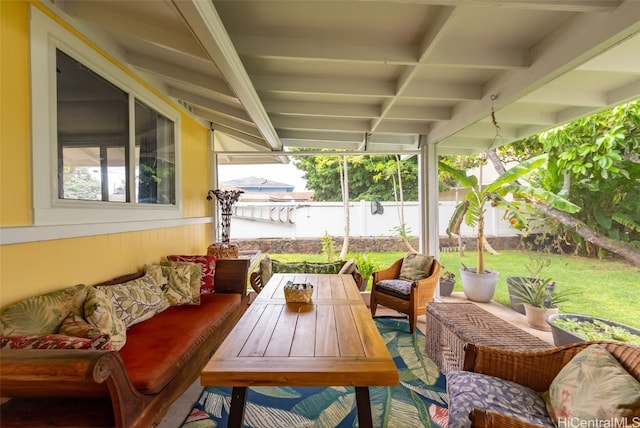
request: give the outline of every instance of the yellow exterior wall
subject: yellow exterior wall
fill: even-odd
[[[145,264],[156,263],[168,254],[205,254],[211,231],[210,223],[187,226],[55,240],[0,246],[0,308],[27,297],[81,283],[91,284],[142,269]],[[29,11],[30,1],[1,1],[0,2],[0,98],[0,227],[31,225],[32,197],[31,193],[30,134]],[[206,199],[209,181],[208,130],[183,111],[181,120],[183,213],[186,218],[210,216],[210,204]]]
[[[22,1],[0,1],[0,176],[0,222],[1,226],[27,225],[31,222],[30,134],[29,44],[29,3]]]
[[[182,113],[182,153],[183,157],[182,162],[183,166],[189,166],[182,169],[183,184],[182,182],[183,214],[184,217],[201,217],[211,215],[210,210],[211,203],[206,200],[210,175],[209,170],[209,157],[208,130],[184,113]]]

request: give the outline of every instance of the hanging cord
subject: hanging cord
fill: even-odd
[[[492,149],[495,143],[498,138],[502,139],[502,137],[500,133],[501,129],[497,121],[495,113],[495,108],[494,101],[498,98],[498,94],[491,94],[490,98],[492,102],[491,111],[491,117],[492,123],[495,129],[495,134],[489,146],[486,150],[488,150]]]

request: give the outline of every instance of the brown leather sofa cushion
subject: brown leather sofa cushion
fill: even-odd
[[[226,318],[233,314],[241,303],[241,296],[237,294],[227,294],[216,293],[203,295],[199,306],[189,305],[171,307],[150,319],[130,327],[127,331],[127,341],[124,347],[119,351],[123,359],[133,386],[143,394],[155,394],[161,391],[186,365],[202,343],[216,331]]]

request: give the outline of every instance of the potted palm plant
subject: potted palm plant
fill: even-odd
[[[460,227],[463,221],[469,226],[476,228],[477,232],[477,262],[476,267],[469,267],[463,266],[460,271],[463,290],[466,296],[471,300],[481,302],[488,302],[493,298],[498,277],[497,271],[487,269],[485,265],[484,252],[485,237],[484,232],[484,220],[485,208],[488,203],[505,207],[507,211],[506,215],[511,223],[520,228],[526,228],[528,221],[520,207],[521,203],[507,200],[506,196],[511,195],[517,198],[524,198],[532,200],[543,200],[555,208],[571,212],[576,212],[580,208],[560,196],[533,186],[520,184],[518,181],[545,163],[548,155],[542,154],[521,163],[504,172],[491,183],[486,186],[479,182],[477,176],[468,176],[466,171],[453,168],[440,160],[439,167],[450,174],[464,187],[469,189],[463,200],[457,205],[449,222],[447,231],[450,237],[460,234]]]

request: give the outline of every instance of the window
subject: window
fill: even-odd
[[[134,97],[135,156],[131,156],[129,124],[129,94],[106,80],[57,48],[56,53],[57,113],[58,199],[112,202],[131,202],[149,204],[175,204],[175,162],[174,125],[172,121]],[[132,168],[134,172],[134,183],[129,179]]]
[[[165,220],[171,221],[182,219],[182,206],[179,191],[181,187],[180,160],[180,113],[156,92],[118,64],[118,60],[94,50],[70,30],[52,20],[36,8],[32,7],[31,43],[32,129],[34,225],[57,225]]]

